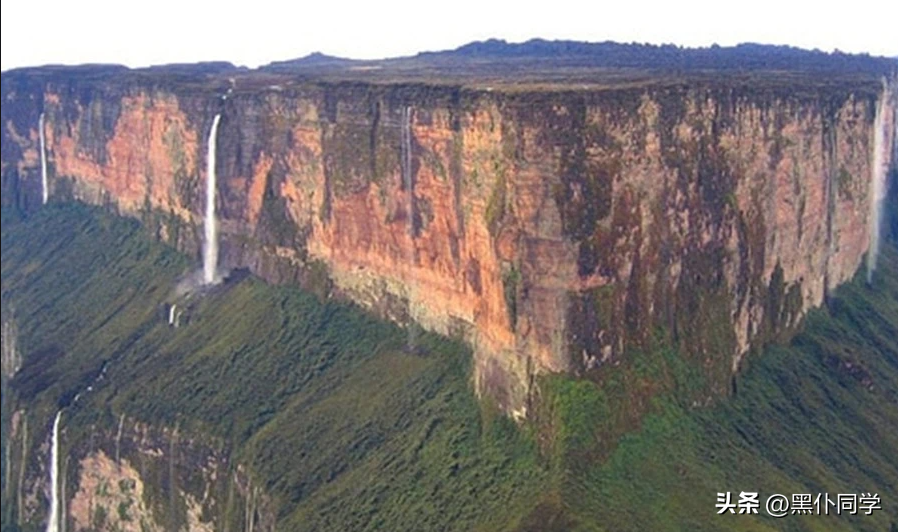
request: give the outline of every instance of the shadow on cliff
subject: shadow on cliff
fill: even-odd
[[[709,407],[687,401],[695,375],[674,363],[677,357],[656,356],[667,363],[620,369],[599,384],[557,376],[543,383],[545,407],[552,413],[540,430],[557,472],[555,484],[520,524],[518,531],[569,529],[556,523],[575,523],[570,530],[751,530],[771,526],[771,521],[752,517],[724,521],[715,512],[713,502],[717,492],[759,491],[766,497],[773,493],[878,493],[884,502],[898,497],[894,482],[898,477],[898,434],[882,428],[898,424],[898,250],[894,230],[884,243],[873,285],[868,287],[862,267],[851,281],[837,288],[826,307],[810,311],[799,332],[789,343],[771,344],[758,354],[740,377],[739,394]],[[824,530],[888,530],[894,514],[887,511],[869,516],[807,517]],[[657,391],[643,405],[637,402],[639,389]],[[791,529],[785,520],[772,529]],[[895,221],[894,196],[890,216]]]

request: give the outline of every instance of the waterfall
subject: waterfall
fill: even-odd
[[[11,469],[12,465],[11,461],[12,441],[7,440],[5,447],[4,462],[3,464],[4,482],[3,494],[7,497],[7,500],[11,500],[10,496],[11,484],[10,486],[11,478]]]
[[[0,369],[2,369],[2,380],[4,392],[8,380],[15,376],[22,364],[21,357],[17,344],[17,324],[13,319],[8,319],[3,321],[0,327],[0,342],[2,345],[0,352],[2,355],[0,362]]]
[[[3,319],[0,329],[0,351],[2,351],[2,360],[0,360],[0,407],[5,415],[12,407],[8,388],[10,379],[14,377],[21,365],[21,357],[17,347],[17,328],[15,320],[11,317]],[[12,485],[11,469],[12,465],[11,460],[12,442],[9,435],[5,441],[5,452],[2,472],[3,478],[3,493],[8,500],[12,500],[10,496]],[[2,511],[3,516],[9,515],[7,511]],[[8,314],[13,315],[14,311],[10,309]]]
[[[412,175],[411,132],[411,118],[412,108],[408,106],[403,109],[401,138],[402,144],[401,152],[402,158],[402,174],[403,182],[409,195],[409,206],[412,206]],[[409,226],[410,232],[414,229],[410,221]]]
[[[883,91],[878,102],[874,125],[874,143],[871,169],[872,173],[870,185],[870,210],[869,235],[870,245],[867,257],[867,282],[870,283],[875,270],[879,252],[881,236],[882,215],[887,185],[886,180],[887,176],[886,159],[884,151],[889,148],[885,146],[885,116],[888,110],[887,102],[888,92],[888,87],[884,79],[883,84]]]
[[[67,513],[66,498],[66,474],[71,456],[67,456],[62,471],[62,477],[59,485],[60,493],[60,519],[59,523],[61,532],[66,532],[66,517]]]
[[[203,253],[203,284],[213,284],[216,280],[218,252],[218,234],[215,206],[216,192],[216,142],[217,132],[221,115],[217,114],[214,118],[208,139],[207,154],[207,172],[205,218],[204,223],[205,237]]]
[[[43,205],[47,203],[49,194],[48,187],[47,165],[46,156],[46,144],[44,128],[44,113],[42,112],[39,118],[39,132],[40,146],[41,168],[42,200]]]
[[[415,244],[414,240],[415,234],[415,212],[412,171],[412,135],[411,131],[412,107],[407,106],[403,109],[401,129],[401,166],[402,178],[407,195],[407,219],[409,243],[407,290],[408,296],[408,328],[407,349],[411,352],[415,347],[415,336],[413,320],[413,297],[415,254]]]
[[[172,326],[175,324],[176,308],[176,304],[172,304],[169,309],[168,320],[168,325]]]
[[[244,526],[243,530],[246,532],[253,532],[255,522],[256,504],[256,500],[258,489],[257,487],[253,486],[251,482],[247,482],[247,490],[244,514]]]
[[[45,532],[59,532],[59,494],[58,479],[59,473],[58,469],[59,461],[58,451],[59,443],[59,426],[62,414],[62,410],[58,411],[54,421],[51,441],[50,470],[51,498],[48,522]]]
[[[19,474],[16,495],[17,521],[22,522],[24,518],[23,489],[26,467],[23,465],[27,463],[28,457],[28,422],[27,411],[23,411],[22,437],[21,460],[19,468]]]
[[[123,429],[124,413],[122,413],[119,420],[117,433],[116,436],[116,463],[120,466],[120,445]]]

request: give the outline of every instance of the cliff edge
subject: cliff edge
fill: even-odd
[[[762,61],[745,69],[643,68],[582,59],[558,65],[551,54],[521,53],[513,60],[536,66],[496,79],[488,76],[490,61],[509,62],[488,52],[466,49],[453,55],[378,62],[306,61],[249,71],[224,64],[131,70],[120,67],[50,67],[2,73],[2,202],[28,211],[40,208],[45,193],[51,202],[76,200],[103,205],[142,220],[159,239],[198,257],[202,238],[208,136],[215,115],[220,115],[216,166],[222,266],[245,267],[271,282],[297,282],[323,295],[345,297],[388,318],[466,340],[474,348],[476,389],[518,417],[527,415],[537,374],[548,372],[586,373],[621,360],[659,331],[668,335],[705,370],[708,397],[726,393],[745,353],[767,341],[790,333],[809,309],[821,304],[831,290],[853,276],[870,246],[874,212],[872,183],[895,161],[897,90],[894,61],[822,55],[806,69],[777,70]],[[473,74],[456,81],[452,74],[467,64]]]

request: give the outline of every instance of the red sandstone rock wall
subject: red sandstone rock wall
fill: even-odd
[[[658,326],[671,332],[714,376],[713,390],[721,391],[751,345],[789,328],[833,288],[853,275],[869,245],[869,188],[878,88],[781,94],[728,86],[632,88],[587,92],[480,93],[455,90],[394,90],[377,87],[310,86],[287,91],[275,86],[242,91],[230,97],[135,86],[112,98],[47,85],[43,95],[52,198],[106,203],[155,225],[160,237],[193,254],[198,249],[205,178],[206,137],[215,112],[224,114],[217,146],[223,262],[230,267],[247,266],[272,281],[305,281],[312,260],[326,265],[336,291],[395,320],[413,319],[429,330],[462,335],[474,346],[477,389],[491,394],[510,411],[524,413],[534,372],[584,371],[626,356],[627,349],[643,344]],[[4,120],[3,193],[13,190],[29,206],[41,195],[37,115],[33,109]],[[402,177],[402,124],[404,107],[410,106],[412,189]],[[894,132],[895,95],[891,92],[887,131]],[[15,105],[22,94],[4,94],[4,106]]]

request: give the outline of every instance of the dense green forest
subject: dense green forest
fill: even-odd
[[[80,450],[93,425],[111,427],[120,414],[154,425],[172,427],[227,449],[234,463],[243,465],[272,501],[281,530],[675,531],[680,530],[888,530],[898,519],[898,256],[893,242],[886,246],[872,287],[863,282],[864,272],[834,293],[825,309],[813,311],[789,345],[773,345],[751,356],[731,398],[710,405],[701,400],[701,377],[660,330],[647,352],[630,353],[625,364],[587,379],[548,375],[537,382],[540,393],[533,418],[520,427],[472,394],[470,352],[459,341],[417,332],[418,348],[407,350],[407,331],[339,301],[325,301],[291,286],[270,286],[248,275],[238,275],[200,297],[178,300],[186,311],[182,327],[168,327],[165,311],[179,280],[195,266],[190,259],[150,239],[139,223],[81,205],[51,205],[26,218],[4,209],[2,224],[2,291],[4,319],[14,317],[25,362],[4,393],[3,452],[7,452],[7,421],[13,410],[26,406],[37,427],[48,427],[56,408],[68,405],[64,449]],[[716,496],[721,491],[773,493],[879,493],[883,510],[854,517],[791,515],[781,519],[760,515],[716,515]],[[3,530],[18,530],[11,520],[15,503],[4,489]],[[74,395],[96,381],[95,390],[73,405]],[[47,433],[35,430],[30,444],[37,450]],[[41,530],[42,524],[33,521],[21,529]],[[161,500],[159,489],[146,494]]]

